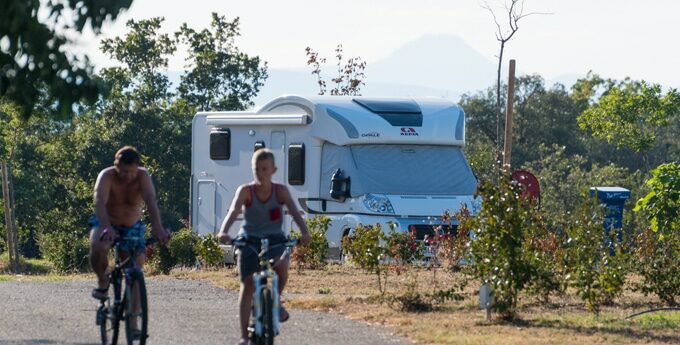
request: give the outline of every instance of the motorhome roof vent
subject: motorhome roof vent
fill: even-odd
[[[409,126],[418,127],[422,126],[422,113],[420,107],[415,101],[406,99],[402,100],[388,100],[359,98],[354,98],[353,101],[368,110],[380,116],[387,121],[393,126]]]

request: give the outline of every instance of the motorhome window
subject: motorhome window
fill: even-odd
[[[256,151],[260,149],[265,148],[265,144],[263,140],[259,140],[255,142],[254,147],[254,151]]]
[[[210,134],[210,158],[213,160],[230,160],[231,142],[230,129],[213,129]]]
[[[303,143],[293,143],[289,145],[288,152],[288,183],[291,185],[304,185],[305,181],[305,147]]]
[[[322,147],[321,180],[320,193],[321,197],[330,197],[328,184],[337,168],[342,169],[345,176],[351,177],[352,185],[351,193],[353,197],[368,193],[411,195],[469,195],[475,192],[477,181],[463,154],[462,148],[455,146],[421,145],[360,145],[340,146],[327,143]]]
[[[353,101],[363,107],[376,114],[384,119],[393,126],[407,126],[418,127],[422,126],[423,116],[419,106],[414,100],[389,100],[389,101],[377,99],[355,98]]]

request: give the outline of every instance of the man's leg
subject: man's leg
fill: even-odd
[[[106,276],[106,271],[108,264],[108,252],[111,246],[110,243],[100,240],[101,232],[101,228],[93,228],[90,233],[90,260],[91,266],[97,277],[99,289],[104,289],[108,287],[108,280]]]
[[[251,274],[242,281],[240,286],[239,301],[239,310],[241,330],[241,339],[248,339],[248,332],[247,330],[250,319],[251,307],[252,299],[255,287],[254,288],[253,275]]]
[[[133,310],[135,315],[139,315],[141,312],[141,302],[140,295],[139,284],[136,284],[133,289],[132,294],[133,292]],[[143,253],[138,255],[136,260],[138,268],[143,269],[144,264],[145,260],[145,256]],[[133,330],[139,330],[140,328],[137,322],[138,319],[137,316],[133,316],[131,320]]]

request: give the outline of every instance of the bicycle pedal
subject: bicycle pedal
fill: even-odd
[[[96,325],[102,325],[106,317],[106,313],[105,312],[103,309],[98,309],[96,316]]]

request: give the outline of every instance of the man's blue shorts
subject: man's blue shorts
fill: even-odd
[[[133,243],[123,241],[120,242],[119,245],[120,250],[125,251],[131,252],[132,249],[139,250],[143,250],[145,247],[145,241],[146,225],[140,220],[134,224],[130,227],[118,225],[110,225],[117,233],[119,237],[137,237],[140,239]],[[101,226],[98,220],[94,214],[89,220],[89,224],[93,229],[97,229]]]

